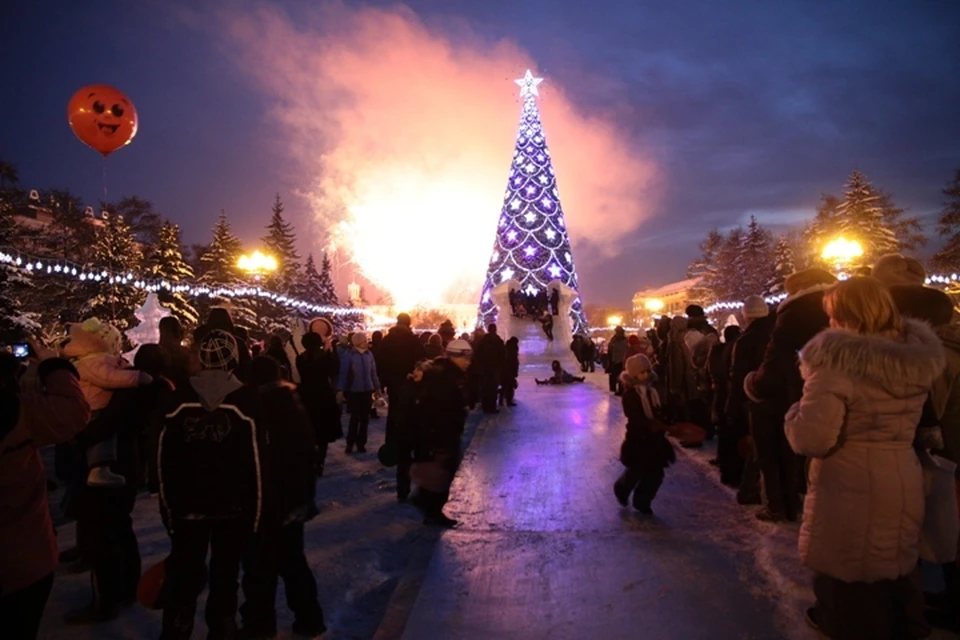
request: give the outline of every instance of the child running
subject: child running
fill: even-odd
[[[625,360],[625,370],[619,378],[623,388],[622,404],[627,419],[625,439],[621,447],[620,461],[627,468],[614,484],[614,493],[621,505],[626,506],[631,493],[633,493],[633,507],[642,514],[652,515],[651,503],[664,480],[664,469],[675,461],[675,453],[665,434],[659,415],[661,406],[659,396],[653,386],[657,378],[650,361],[645,355],[637,354]]]

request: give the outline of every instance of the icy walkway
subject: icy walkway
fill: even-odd
[[[520,406],[483,422],[474,438],[454,486],[448,513],[462,521],[457,529],[444,534],[435,551],[403,636],[404,640],[447,638],[551,639],[582,638],[816,638],[803,624],[796,609],[805,594],[789,593],[792,584],[776,584],[777,574],[764,565],[762,527],[705,474],[701,466],[688,455],[679,455],[653,505],[656,515],[647,519],[617,505],[611,487],[621,467],[617,459],[624,421],[618,399],[601,388],[606,378],[595,373],[587,383],[563,388],[534,386],[532,367],[524,367],[518,395]],[[796,533],[788,528],[780,536],[792,547]],[[793,551],[784,561],[798,564]]]

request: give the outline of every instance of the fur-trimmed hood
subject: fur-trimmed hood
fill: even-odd
[[[926,323],[911,319],[904,319],[904,331],[898,340],[876,335],[862,335],[843,329],[826,329],[810,340],[800,353],[801,372],[806,379],[810,369],[831,369],[882,387],[894,396],[905,397],[915,394],[918,388],[929,388],[945,367],[945,354],[940,339]]]

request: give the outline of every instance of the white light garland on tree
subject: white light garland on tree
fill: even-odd
[[[338,316],[369,315],[367,310],[360,307],[348,308],[325,305],[318,305],[290,296],[280,294],[258,287],[245,286],[231,287],[211,287],[183,282],[175,284],[162,280],[142,278],[132,273],[120,274],[111,274],[105,269],[44,258],[28,257],[5,250],[0,250],[0,262],[14,265],[34,274],[47,274],[74,277],[81,281],[107,282],[111,284],[124,284],[150,293],[166,291],[181,293],[190,296],[231,297],[258,297],[291,308],[318,314],[325,314]]]

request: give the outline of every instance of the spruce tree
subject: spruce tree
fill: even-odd
[[[931,262],[935,268],[948,274],[960,273],[960,169],[958,169],[951,183],[946,186],[942,192],[946,197],[938,219],[937,229],[939,234],[947,239],[943,247],[932,257]]]
[[[840,203],[839,199],[830,194],[821,194],[821,198],[818,204],[814,218],[803,231],[802,238],[804,250],[800,256],[795,256],[802,267],[819,266],[827,266],[821,258],[821,253],[825,245],[839,234],[839,222],[837,216],[837,209]]]
[[[146,294],[127,283],[114,281],[109,279],[125,278],[140,273],[143,255],[130,226],[122,216],[107,212],[103,218],[103,224],[96,229],[96,236],[92,251],[92,263],[95,269],[105,271],[107,275],[92,283],[87,279],[87,286],[91,288],[92,294],[86,306],[86,315],[95,316],[114,325],[121,330],[136,324],[134,310],[142,305]]]
[[[729,231],[717,253],[717,271],[716,276],[711,286],[716,299],[723,301],[731,301],[741,300],[747,295],[741,279],[738,261],[744,236],[743,227],[736,227]]]
[[[179,226],[166,220],[159,228],[157,242],[148,261],[148,268],[151,276],[174,285],[193,280],[194,274],[192,267],[185,261],[182,252]],[[196,326],[199,320],[197,311],[185,293],[162,289],[158,294],[162,303],[187,327]]]
[[[328,256],[325,251],[323,258],[319,280],[320,302],[321,305],[338,306],[340,303],[332,277],[332,267]]]
[[[28,293],[32,286],[32,280],[24,269],[4,261],[0,265],[0,343],[10,344],[21,339],[25,333],[35,333],[41,327],[36,321],[35,316],[25,310],[21,300],[24,294]],[[9,252],[14,241],[19,238],[19,227],[16,223],[13,214],[13,207],[6,197],[0,197],[0,252]],[[10,165],[14,173],[15,178],[15,167]]]
[[[849,236],[849,239],[858,241],[863,249],[862,264],[871,264],[878,258],[886,254],[898,252],[900,247],[898,238],[888,223],[888,211],[881,195],[861,172],[854,170],[845,186],[844,198],[837,207],[836,216],[840,233]]]
[[[699,245],[701,254],[688,268],[686,273],[687,279],[697,279],[698,283],[689,291],[690,298],[706,306],[718,301],[715,293],[718,276],[717,256],[725,240],[723,235],[715,227]]]
[[[763,295],[768,296],[773,296],[781,294],[785,292],[785,281],[788,276],[794,272],[793,251],[788,238],[785,236],[778,236],[773,254],[773,259],[774,265],[773,272],[766,285]]]
[[[270,223],[266,226],[268,233],[261,240],[266,249],[277,261],[277,270],[265,278],[267,288],[274,292],[294,296],[299,278],[300,267],[298,254],[296,248],[296,236],[292,225],[284,219],[283,212],[284,208],[278,193],[273,205]]]
[[[227,288],[236,288],[243,285],[244,281],[237,265],[242,249],[241,241],[233,233],[225,212],[222,210],[213,229],[213,238],[199,259],[203,272],[196,281],[200,284],[212,288],[222,287]],[[201,322],[205,319],[210,308],[214,306],[224,306],[230,309],[233,319],[236,323],[249,328],[256,326],[256,316],[252,309],[253,304],[251,300],[238,297],[214,296],[202,296],[197,301],[197,307],[201,314]]]
[[[312,253],[308,255],[301,278],[300,285],[298,289],[298,297],[309,303],[318,305],[325,304],[322,302],[323,294],[322,288],[320,285],[320,275],[316,268],[315,262]]]
[[[772,236],[769,231],[765,229],[760,225],[755,216],[751,216],[748,226],[740,241],[740,245],[735,260],[737,280],[731,288],[738,289],[741,294],[740,298],[750,295],[758,295],[764,292],[773,274],[774,263],[773,258]]]

